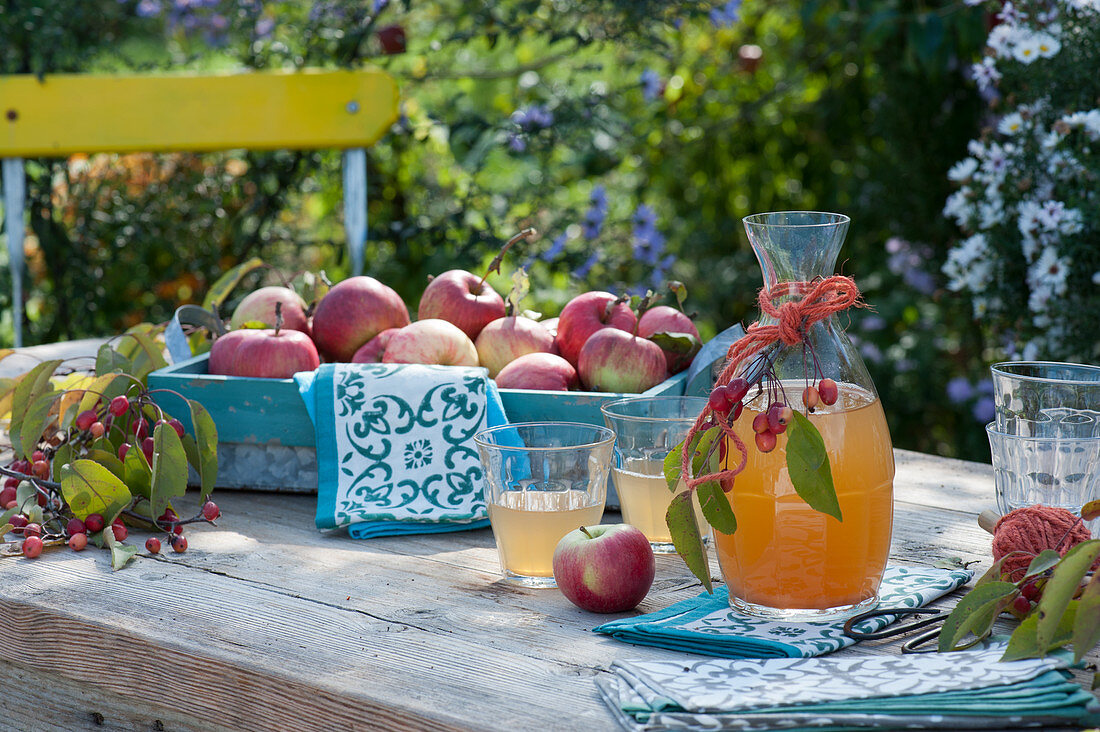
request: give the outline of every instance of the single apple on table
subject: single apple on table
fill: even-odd
[[[400,329],[396,328],[390,328],[383,331],[367,342],[356,351],[351,360],[352,363],[379,363],[383,361],[383,356],[390,339],[393,334],[397,333]]]
[[[490,322],[507,315],[504,300],[483,278],[464,270],[449,270],[433,278],[426,287],[418,306],[418,320],[441,319],[455,324],[472,340],[476,339],[484,326]]]
[[[664,352],[653,342],[625,331],[612,328],[605,328],[592,334],[581,350],[577,369],[583,385],[591,391],[608,392],[639,393],[647,390],[667,379],[668,375]]]
[[[701,338],[691,318],[676,308],[661,305],[646,310],[639,319],[637,335],[651,340],[655,334],[663,333],[673,337],[668,340],[676,341],[678,346],[682,342],[684,347],[677,350],[671,347],[659,343],[665,355],[669,373],[674,374],[688,367],[701,346]],[[682,340],[675,336],[686,336]]]
[[[499,388],[553,391],[567,391],[575,388],[580,384],[576,369],[566,360],[555,354],[538,352],[521,356],[504,367],[494,379]]]
[[[238,330],[247,322],[258,322],[274,328],[276,304],[281,303],[282,327],[311,334],[306,303],[297,293],[289,288],[280,286],[267,286],[254,291],[245,296],[235,309],[230,322],[230,329]]]
[[[414,322],[400,329],[391,335],[382,358],[382,363],[408,363],[465,366],[479,366],[477,351],[474,344],[464,332],[455,325],[447,321],[433,318]]]
[[[333,286],[318,304],[313,317],[313,337],[319,351],[328,361],[349,362],[360,347],[379,333],[389,328],[402,328],[410,323],[408,309],[395,291],[372,277],[366,276],[355,276],[342,281]]]
[[[574,297],[562,310],[559,316],[555,341],[561,356],[577,367],[581,350],[591,335],[600,330],[608,327],[633,332],[637,321],[635,314],[626,303],[621,302],[611,293],[599,291],[591,291]]]
[[[475,344],[481,365],[488,368],[490,378],[495,378],[502,369],[517,358],[526,354],[540,352],[549,353],[553,349],[554,339],[548,330],[535,320],[521,316],[506,316],[495,320],[485,325],[475,340]]]
[[[316,370],[320,364],[318,352],[312,340],[305,334],[299,331],[276,328],[255,331],[258,335],[244,339],[237,348],[233,364],[232,375],[250,377],[288,379],[298,372]]]
[[[611,613],[624,612],[634,608],[642,601],[651,587],[655,573],[655,560],[649,541],[640,529],[628,524],[601,525],[578,528],[565,535],[558,543],[552,561],[554,576],[557,586],[572,603],[585,610],[597,613]]]

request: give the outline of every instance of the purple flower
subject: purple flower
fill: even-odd
[[[526,142],[521,136],[509,133],[508,138],[508,147],[514,152],[524,152],[526,149]]]
[[[946,386],[946,393],[949,400],[956,404],[960,404],[970,399],[973,395],[973,389],[969,381],[964,377],[961,376],[950,379]]]
[[[873,343],[868,341],[861,344],[860,351],[864,358],[876,364],[883,362],[883,355],[881,350]]]
[[[640,79],[643,95],[646,101],[654,101],[659,96],[661,88],[661,80],[657,73],[652,69],[647,68],[641,75]]]
[[[255,24],[254,31],[256,38],[269,38],[274,30],[275,22],[273,18],[265,16],[258,19]]]
[[[585,216],[582,222],[582,231],[585,238],[591,240],[596,239],[599,235],[606,217],[605,211],[597,206],[592,206],[586,211]]]
[[[376,16],[378,14],[388,6],[390,0],[374,0],[373,7],[373,12]]]
[[[528,131],[536,131],[547,128],[553,125],[554,119],[552,112],[540,105],[532,105],[528,107],[518,109],[512,113],[511,119],[521,130]]]
[[[984,424],[991,422],[995,416],[995,404],[993,398],[989,396],[982,396],[974,405],[972,409],[972,415],[977,422]]]
[[[871,315],[863,318],[860,324],[861,328],[866,331],[880,331],[886,327],[886,321],[878,315]]]
[[[160,0],[141,0],[136,7],[136,13],[138,17],[147,18],[159,15],[162,11],[162,6]]]
[[[984,395],[992,395],[994,392],[994,386],[991,378],[985,378],[977,383],[976,388],[976,393]]]
[[[585,278],[599,259],[599,250],[594,250],[582,265],[573,271],[574,276],[579,279]]]
[[[891,254],[896,254],[909,249],[909,243],[899,237],[892,237],[886,241],[885,246],[886,251]]]
[[[605,212],[606,212],[608,205],[606,191],[602,185],[595,185],[590,194],[590,202],[592,206],[600,209]]]
[[[933,275],[921,269],[912,268],[905,270],[902,276],[905,283],[910,287],[922,294],[928,295],[936,290],[936,281]]]
[[[557,258],[564,250],[567,239],[567,235],[563,233],[553,240],[550,247],[539,257],[544,261],[549,262]]]
[[[738,22],[740,18],[740,12],[741,0],[730,0],[720,6],[715,8],[710,11],[710,19],[713,25],[717,28],[721,28],[731,26]]]

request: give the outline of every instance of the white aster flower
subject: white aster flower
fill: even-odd
[[[960,226],[965,226],[968,221],[974,216],[975,209],[970,200],[972,192],[970,188],[964,186],[959,190],[951,194],[945,203],[943,211],[943,215],[948,218],[955,220],[956,224]]]
[[[1054,247],[1046,247],[1036,262],[1028,269],[1027,280],[1031,292],[1029,298],[1029,309],[1033,312],[1044,312],[1051,299],[1065,294],[1067,287],[1066,282],[1070,268],[1070,263],[1068,259],[1059,257],[1057,251]]]
[[[1027,18],[1027,14],[1021,11],[1009,0],[1004,3],[1001,10],[996,17],[1004,24],[1012,26],[1018,25],[1021,21]]]
[[[947,287],[954,291],[968,290],[977,293],[982,292],[992,279],[992,263],[988,259],[988,245],[985,235],[979,233],[967,238],[959,243],[950,251],[942,269],[949,279]]]
[[[1058,54],[1061,48],[1061,44],[1057,37],[1045,32],[1037,32],[1032,37],[1033,42],[1037,45],[1039,58],[1050,58]]]
[[[1092,282],[1097,285],[1100,285],[1100,269],[1092,274]]]
[[[1004,115],[998,124],[997,130],[1002,134],[1009,135],[1015,135],[1023,129],[1024,125],[1024,118],[1018,111]]]
[[[1065,209],[1058,223],[1058,233],[1065,235],[1072,235],[1080,233],[1084,229],[1083,214],[1079,209]]]
[[[978,169],[979,164],[976,159],[968,157],[958,162],[948,170],[948,179],[955,182],[964,182],[971,178]]]
[[[1013,38],[1014,42],[1011,51],[1011,56],[1018,61],[1025,64],[1030,64],[1040,57],[1040,46],[1038,34],[1027,32]]]
[[[1011,58],[1016,35],[1014,27],[1004,24],[999,24],[992,29],[989,34],[987,40],[987,47],[992,50],[997,58]]]
[[[984,201],[979,202],[978,207],[978,228],[984,230],[990,229],[1004,222],[1005,218],[1004,211],[1003,200],[999,195],[991,197]]]
[[[994,58],[990,56],[985,56],[982,61],[971,66],[971,73],[980,91],[986,91],[995,86],[1001,80],[1002,75],[996,67]]]
[[[1065,204],[1059,201],[1053,200],[1048,200],[1042,204],[1037,215],[1037,221],[1042,228],[1048,231],[1057,231],[1060,227],[1059,225],[1064,215],[1065,209]]]
[[[1095,140],[1100,139],[1100,109],[1092,109],[1085,113],[1083,125],[1086,133],[1090,140]]]

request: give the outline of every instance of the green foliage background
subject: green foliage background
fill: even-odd
[[[369,153],[369,273],[396,288],[413,308],[428,275],[455,267],[482,268],[502,240],[528,224],[542,232],[492,281],[504,291],[512,266],[531,266],[533,308],[552,313],[578,291],[649,285],[654,271],[637,256],[634,217],[644,203],[675,262],[662,274],[686,283],[704,335],[754,317],[759,270],[742,232],[740,217],[765,210],[818,209],[846,212],[854,220],[839,268],[858,280],[875,312],[852,315],[852,325],[882,395],[897,446],[974,458],[988,455],[972,401],[950,402],[944,392],[950,378],[980,379],[994,354],[985,352],[967,306],[943,290],[939,268],[954,233],[939,211],[950,190],[945,173],[980,126],[984,105],[961,72],[979,53],[985,37],[984,12],[955,1],[829,0],[731,3],[539,0],[400,2],[210,0],[180,5],[172,0],[56,0],[47,4],[17,1],[0,6],[0,73],[37,73],[380,65],[399,78],[403,102],[401,120]],[[164,321],[181,302],[197,300],[222,271],[256,254],[287,272],[324,269],[334,281],[348,275],[341,220],[339,155],[334,152],[239,153],[228,155],[94,158],[86,165],[42,158],[27,165],[31,226],[29,343],[110,333],[142,320]],[[914,288],[885,245],[897,236],[927,274],[925,287]],[[606,191],[607,208],[598,236],[589,238],[582,227],[594,189]],[[534,108],[551,113],[552,123],[522,129],[511,115]],[[395,25],[405,32],[405,53],[382,45]]]

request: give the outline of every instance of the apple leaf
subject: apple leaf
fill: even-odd
[[[1086,502],[1081,509],[1081,518],[1085,521],[1091,521],[1099,517],[1100,517],[1100,499]]]
[[[1063,616],[1081,582],[1100,553],[1100,540],[1093,539],[1078,544],[1070,549],[1057,564],[1045,586],[1037,608],[1038,620],[1036,630],[1036,641],[1040,648],[1049,648],[1059,628]]]
[[[1043,641],[1039,636],[1039,627],[1042,620],[1038,612],[1033,612],[1024,618],[1012,634],[1006,649],[1000,660],[1005,662],[1029,658],[1043,657],[1050,651],[1067,644],[1072,639],[1078,605],[1076,600],[1067,606],[1055,625],[1049,640]]]
[[[702,582],[708,593],[713,592],[706,552],[695,516],[694,506],[691,492],[685,491],[674,495],[666,513],[666,522],[669,527],[674,546],[694,576]]]
[[[674,353],[693,357],[702,347],[702,341],[693,334],[685,332],[667,332],[663,331],[652,334],[648,339],[654,342],[664,350]]]
[[[735,515],[726,495],[718,481],[709,481],[698,486],[696,490],[703,514],[709,524],[717,530],[725,534],[732,534],[736,532],[737,524]]]
[[[217,449],[218,439],[216,426],[208,411],[196,400],[187,400],[191,412],[192,422],[194,428],[198,462],[194,467],[200,478],[200,486],[201,500],[205,501],[212,491],[216,482],[218,467]]]
[[[678,306],[681,311],[683,310],[683,305],[686,300],[687,294],[687,289],[683,282],[672,280],[667,283],[668,289],[673,292]]]
[[[1079,602],[1074,623],[1072,639],[1075,655],[1075,661],[1080,661],[1100,640],[1100,573],[1095,571],[1084,589]]]
[[[118,458],[114,452],[96,447],[93,447],[87,451],[86,457],[104,466],[120,479],[126,482],[126,475],[123,464],[123,461]],[[140,449],[135,448],[127,452],[127,457],[133,452],[141,453]]]
[[[110,548],[112,560],[112,569],[116,571],[122,568],[131,560],[138,550],[136,546],[128,545],[121,542],[114,537],[113,531],[109,526],[100,532],[103,542]]]
[[[151,497],[152,470],[142,450],[136,446],[127,451],[121,466],[123,471],[121,476],[133,494],[147,498]]]
[[[24,414],[20,428],[20,441],[27,455],[37,448],[47,426],[54,418],[51,412],[64,392],[53,391],[39,396],[33,401]]]
[[[1036,555],[1029,565],[1023,578],[1024,579],[1040,574],[1057,565],[1061,559],[1061,555],[1057,552],[1053,550],[1047,549]]]
[[[117,372],[122,372],[129,373],[132,369],[132,365],[129,359],[118,352],[108,344],[104,343],[99,349],[97,353],[95,372],[97,376],[101,376]]]
[[[232,291],[247,274],[265,265],[261,258],[253,258],[232,268],[219,277],[209,289],[203,302],[203,308],[211,311],[216,307],[221,308]]]
[[[36,444],[24,444],[22,440],[24,422],[31,405],[43,395],[51,391],[50,379],[56,369],[61,363],[60,358],[43,362],[30,369],[15,387],[11,410],[11,421],[9,427],[9,435],[14,454],[19,457],[25,457],[31,454],[37,446]]]
[[[676,492],[681,476],[681,464],[682,452],[684,441],[680,441],[665,457],[663,463],[663,472],[668,488],[671,492]]]
[[[516,315],[520,313],[519,304],[528,294],[530,290],[530,281],[526,271],[522,266],[512,274],[512,287],[507,297],[508,307],[507,312],[511,315]]]
[[[842,516],[831,473],[830,465],[822,436],[816,427],[801,412],[793,411],[793,418],[787,428],[786,460],[789,476],[797,494],[813,509],[842,521]]]
[[[121,336],[119,343],[119,352],[125,357],[132,359],[132,365],[128,372],[136,378],[143,381],[150,372],[167,366],[167,362],[163,354],[163,348],[147,333],[139,331],[129,331]]]
[[[971,632],[980,639],[988,633],[994,620],[1018,593],[1018,589],[1014,583],[996,581],[977,586],[962,598],[946,619],[939,635],[938,650],[944,652],[960,649],[957,642]]]
[[[90,459],[77,460],[62,468],[60,479],[63,496],[77,518],[84,519],[92,513],[100,513],[108,523],[117,517],[118,513],[131,502],[132,496],[125,483],[103,466]]]
[[[152,478],[150,489],[151,511],[153,516],[160,516],[168,506],[171,498],[185,495],[187,487],[187,458],[180,438],[173,427],[164,422],[155,427],[153,435],[154,445],[153,449]]]

